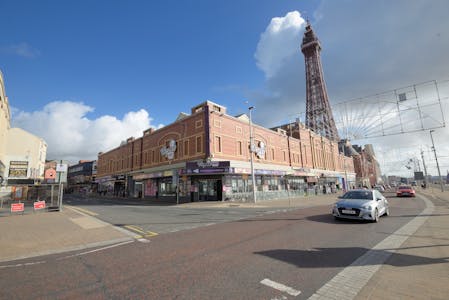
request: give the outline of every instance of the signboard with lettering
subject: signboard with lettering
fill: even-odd
[[[57,164],[56,165],[56,172],[67,172],[68,168],[68,165],[66,164],[59,163]]]
[[[17,212],[23,212],[24,210],[24,203],[12,203],[11,206],[11,211],[12,213]]]
[[[46,206],[45,201],[38,201],[34,202],[34,209],[37,210],[41,209],[45,209]]]
[[[230,171],[230,162],[228,161],[200,161],[198,162],[187,162],[186,165],[186,171],[185,169],[186,174],[210,174],[229,173]]]

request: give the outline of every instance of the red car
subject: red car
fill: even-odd
[[[397,197],[407,196],[411,197],[415,197],[415,190],[410,186],[399,186],[396,192]]]

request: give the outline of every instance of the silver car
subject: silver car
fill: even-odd
[[[380,216],[384,215],[388,216],[390,214],[388,201],[378,190],[359,189],[357,190],[351,190],[339,197],[339,201],[334,206],[332,212],[333,216],[337,219],[343,218],[350,219],[369,220],[374,222],[378,222]]]

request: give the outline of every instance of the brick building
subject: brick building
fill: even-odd
[[[68,167],[67,179],[68,187],[69,192],[80,193],[89,193],[96,190],[95,178],[96,174],[96,168],[97,166],[96,161],[82,160],[77,163]]]
[[[137,139],[131,138],[116,148],[104,153],[99,153],[97,181],[99,190],[119,195],[128,195],[153,199],[166,198],[177,198],[180,202],[214,200],[250,200],[252,191],[250,160],[250,124],[247,115],[231,116],[226,113],[226,107],[207,101],[192,108],[190,115],[181,113],[175,122],[158,130],[150,129],[143,132],[143,136]],[[347,182],[356,182],[352,159],[339,153],[338,144],[316,134],[298,124],[294,136],[282,127],[270,129],[253,124],[254,151],[253,156],[256,181],[257,198],[262,200],[318,193],[344,187]]]

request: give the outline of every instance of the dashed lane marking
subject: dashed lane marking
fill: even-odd
[[[287,286],[280,283],[278,283],[267,278],[264,278],[260,283],[269,287],[273,288],[282,292],[286,292],[288,294],[292,296],[298,296],[301,292],[301,291],[293,289],[293,288]]]
[[[43,264],[47,262],[45,261],[36,261],[38,262],[23,263],[11,265],[8,265],[0,266],[0,269],[13,268],[28,266],[36,265],[39,264]]]

